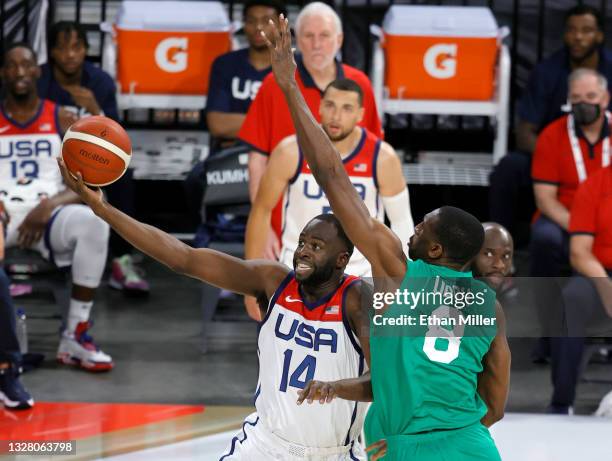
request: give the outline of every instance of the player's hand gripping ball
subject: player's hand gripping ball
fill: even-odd
[[[103,116],[91,116],[79,120],[70,126],[64,136],[61,151],[64,162],[69,172],[74,176],[77,172],[81,172],[85,184],[92,186],[106,186],[118,180],[127,170],[131,157],[131,142],[127,133],[116,121]]]

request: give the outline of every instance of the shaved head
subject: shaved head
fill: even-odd
[[[494,222],[484,222],[482,225],[485,232],[485,242],[488,236],[493,237],[493,236],[498,237],[504,240],[513,247],[513,239],[509,231],[505,227],[498,223]]]
[[[497,223],[491,222],[486,222],[482,224],[484,231],[484,241],[480,251],[474,260],[472,267],[474,274],[483,278],[485,282],[498,291],[502,287],[505,277],[509,276],[512,270],[514,246],[512,237],[506,228]]]

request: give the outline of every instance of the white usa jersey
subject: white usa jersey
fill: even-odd
[[[29,122],[21,124],[11,119],[1,105],[0,118],[0,196],[10,216],[9,233],[18,227],[27,214],[44,198],[53,196],[64,189],[63,180],[57,164],[56,158],[60,155],[61,141],[58,117],[58,106],[51,101],[43,100],[37,113]]]
[[[360,344],[351,329],[344,305],[345,295],[349,287],[359,281],[357,277],[346,275],[340,287],[333,293],[313,304],[308,303],[302,298],[294,272],[290,272],[277,290],[271,300],[259,333],[258,350],[260,368],[258,386],[255,397],[257,413],[267,431],[288,442],[307,447],[351,447],[356,444],[363,425],[366,404],[339,399],[327,404],[307,404],[297,405],[298,393],[311,380],[332,381],[357,377],[363,374],[366,366]]]
[[[301,231],[312,218],[318,215],[332,212],[329,203],[322,189],[317,183],[300,150],[298,165],[295,175],[291,180],[283,197],[283,208],[281,238],[282,249],[280,261],[292,268],[293,254],[297,246]],[[371,215],[382,222],[384,221],[384,211],[378,189],[376,166],[381,140],[365,129],[361,128],[362,135],[358,144],[354,151],[343,160],[344,167],[352,183],[365,204]],[[356,247],[346,268],[346,273],[364,277],[371,277],[371,268],[369,263]]]

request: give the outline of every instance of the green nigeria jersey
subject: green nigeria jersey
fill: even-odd
[[[496,333],[495,292],[485,284],[474,279],[470,272],[461,272],[417,260],[409,262],[406,275],[395,293],[374,293],[374,307],[381,307],[382,298],[389,307],[385,312],[373,309],[371,317],[371,372],[374,401],[366,420],[366,434],[369,444],[382,436],[415,434],[435,430],[462,428],[479,421],[486,413],[487,409],[477,392],[477,376],[483,369],[482,361]],[[383,296],[393,296],[393,301]]]

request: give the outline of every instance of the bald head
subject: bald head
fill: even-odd
[[[482,224],[485,234],[485,246],[487,243],[487,239],[492,240],[498,240],[505,245],[509,245],[513,248],[513,239],[509,231],[505,227],[500,224],[493,222],[485,222]]]
[[[484,240],[482,248],[474,260],[473,269],[474,274],[480,277],[494,289],[499,289],[503,283],[504,277],[510,275],[513,263],[513,253],[514,249],[512,236],[505,227],[497,223],[491,222],[487,222],[482,224],[484,231]]]

